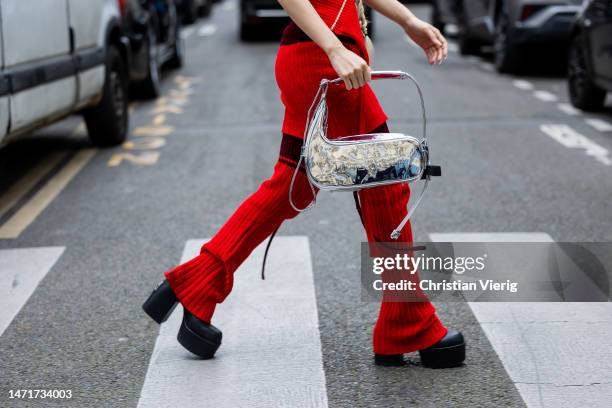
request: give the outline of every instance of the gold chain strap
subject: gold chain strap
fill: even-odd
[[[361,29],[364,39],[367,35],[367,28],[368,22],[366,18],[363,4],[363,0],[355,0],[355,2],[358,14]],[[348,0],[344,0],[336,17],[330,28],[333,31],[343,11],[347,1]]]
[[[335,19],[330,28],[333,31],[341,15],[346,4],[346,1],[348,0],[344,0],[341,6]]]

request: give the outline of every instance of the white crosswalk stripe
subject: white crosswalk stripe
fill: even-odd
[[[566,103],[561,103],[557,105],[558,109],[570,116],[577,116],[581,114],[582,113],[581,111],[570,104]]]
[[[508,373],[528,407],[549,407],[608,406],[612,396],[612,352],[612,339],[609,334],[612,329],[612,305],[608,303],[501,303],[470,303],[471,308]],[[551,237],[543,233],[498,233],[469,234],[463,233],[430,233],[431,241],[444,242],[553,242]]]
[[[0,334],[1,336],[34,291],[40,282],[57,261],[64,251],[64,247],[40,247],[36,248],[4,249],[0,250]]]
[[[481,64],[480,62],[480,67],[484,70],[488,72],[494,72],[495,70],[495,68],[493,64],[486,62],[482,62]]]
[[[525,80],[514,80],[513,83],[514,86],[522,90],[532,90],[534,89],[534,85],[530,82]]]
[[[264,246],[258,247],[238,271],[232,295],[217,310],[214,323],[224,331],[223,344],[214,359],[205,361],[197,359],[182,348],[175,339],[182,314],[180,307],[160,329],[137,407],[199,407],[203,406],[228,407],[284,406],[289,407],[328,407],[308,238],[303,236],[275,238],[269,260],[267,281],[260,281],[259,276]],[[604,406],[612,397],[612,355],[609,351],[612,347],[612,305],[608,303],[473,303],[470,307],[509,375],[528,407],[545,407]],[[63,246],[0,250],[0,336],[5,330],[64,251]],[[546,233],[431,233],[430,240],[438,242],[554,242]],[[180,262],[187,261],[197,254],[205,240],[188,240]]]
[[[139,401],[138,407],[273,407],[327,407],[327,398],[322,361],[320,338],[308,237],[276,237],[273,243],[268,261],[266,281],[261,281],[259,276],[264,246],[258,247],[237,272],[234,288],[227,300],[217,308],[213,322],[224,332],[223,343],[214,359],[204,361],[194,358],[177,343],[176,338],[182,314],[178,307],[167,322],[162,325],[152,356]],[[185,246],[182,261],[186,261],[198,254],[204,240],[189,240]]]
[[[181,38],[186,39],[190,37],[195,31],[195,28],[193,27],[188,27],[181,30]]]
[[[601,132],[612,132],[612,123],[609,122],[602,119],[594,118],[587,118],[589,119],[585,119],[585,122],[597,130]]]
[[[199,28],[198,32],[198,36],[209,36],[214,34],[217,30],[217,29],[216,25],[212,24],[204,24]]]
[[[558,100],[558,97],[554,94],[548,91],[540,90],[538,90],[533,93],[534,97],[542,101],[549,102],[554,102]]]

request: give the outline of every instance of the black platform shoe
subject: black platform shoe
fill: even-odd
[[[432,346],[419,352],[423,366],[431,368],[448,368],[461,365],[465,359],[465,343],[463,335],[458,331],[453,329],[449,329],[446,335],[438,342]],[[375,364],[383,366],[402,366],[406,364],[402,354],[390,355],[375,354]]]
[[[163,280],[144,303],[142,307],[145,312],[154,320],[159,324],[160,324],[166,321],[178,303],[178,301],[167,280]]]
[[[211,359],[221,344],[222,336],[222,332],[214,326],[201,320],[185,309],[183,319],[177,338],[180,344],[187,350],[203,359]]]
[[[465,359],[465,342],[462,333],[453,329],[449,329],[446,335],[438,342],[429,348],[419,351],[422,364],[427,367],[434,368],[447,368],[461,365]]]

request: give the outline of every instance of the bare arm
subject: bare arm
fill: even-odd
[[[447,56],[448,52],[447,43],[439,30],[427,23],[419,19],[406,7],[396,0],[364,0],[365,3],[402,27],[409,37],[425,51],[430,64],[440,64]]]
[[[358,88],[362,86],[370,80],[370,69],[364,59],[346,48],[321,18],[311,4],[309,0],[279,0],[280,4],[290,17],[327,55],[335,71],[343,79],[347,89]]]

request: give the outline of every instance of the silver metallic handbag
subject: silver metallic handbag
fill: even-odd
[[[329,87],[343,82],[340,78],[332,80],[323,79],[308,113],[303,146],[299,160],[293,175],[289,192],[289,201],[294,210],[301,212],[310,208],[316,203],[316,194],[315,187],[321,190],[336,191],[351,191],[391,184],[416,181],[424,179],[423,189],[402,221],[390,235],[391,239],[396,240],[420,203],[431,176],[440,176],[440,167],[430,165],[429,151],[426,138],[426,116],[424,100],[419,84],[410,74],[400,71],[373,71],[371,75],[372,80],[389,79],[412,80],[419,94],[423,123],[422,136],[418,138],[401,133],[384,133],[344,136],[331,140],[327,138],[327,119],[328,111],[326,96]],[[297,208],[292,200],[293,184],[303,160],[307,176],[313,195],[311,203],[306,208]]]

